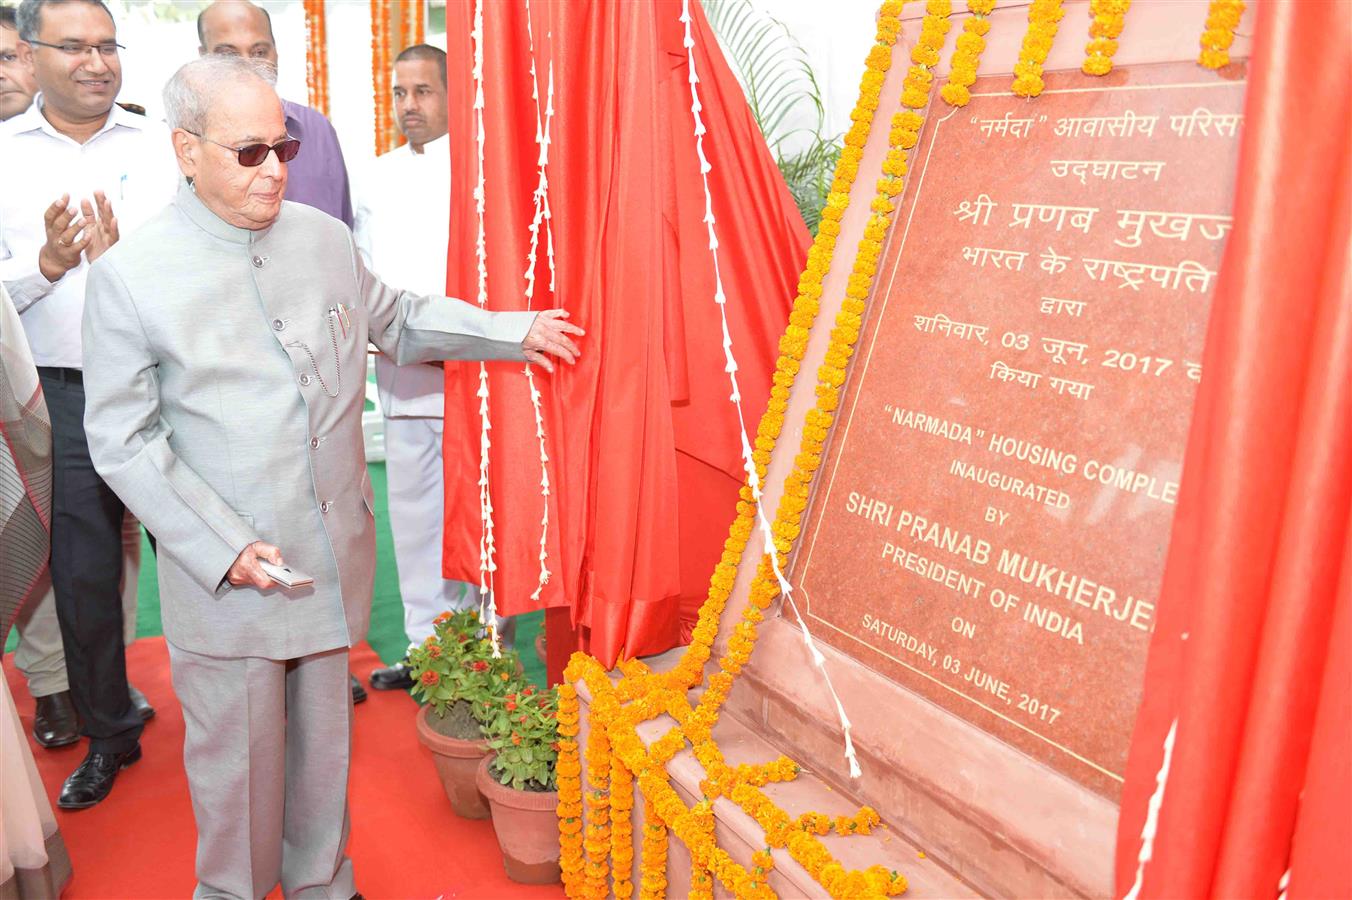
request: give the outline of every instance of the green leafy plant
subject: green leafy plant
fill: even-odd
[[[410,692],[433,709],[428,723],[438,732],[465,740],[483,737],[495,755],[491,770],[500,783],[518,790],[549,791],[556,789],[555,763],[557,759],[557,695],[553,689],[542,691],[524,680],[518,655],[512,650],[496,656],[474,608],[451,614],[444,614],[436,619],[434,636],[409,652],[409,662],[415,683]]]
[[[752,113],[809,230],[815,234],[841,147],[840,136],[824,134],[825,110],[820,90],[806,53],[782,22],[755,9],[748,0],[704,0],[703,7],[729,63],[743,88]],[[805,112],[808,124],[801,124]]]
[[[443,734],[462,739],[473,739],[481,736],[480,724],[490,715],[493,708],[502,704],[505,695],[522,687],[519,659],[513,651],[506,651],[496,658],[475,610],[471,608],[452,614],[444,614],[436,619],[434,635],[421,645],[410,650],[409,662],[414,683],[411,693],[433,709],[428,723]]]
[[[523,686],[520,690],[507,694],[482,725],[483,733],[495,755],[489,772],[502,784],[517,790],[536,791],[552,791],[556,789],[556,769],[558,736],[556,691],[552,689],[542,691],[530,686]]]

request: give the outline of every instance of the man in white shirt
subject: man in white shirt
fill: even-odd
[[[401,51],[394,64],[393,93],[397,122],[408,143],[375,159],[357,181],[354,233],[359,249],[376,275],[419,292],[438,295],[445,292],[450,170],[445,52],[422,43]],[[433,633],[433,619],[443,611],[461,608],[476,598],[468,584],[442,579],[443,476],[442,443],[444,405],[442,368],[430,364],[399,366],[380,354],[376,358],[377,385],[384,421],[389,512],[407,633],[411,642],[420,643]],[[413,683],[403,662],[372,672],[371,687],[382,690],[405,689]]]
[[[167,127],[114,105],[122,80],[115,22],[100,0],[24,0],[17,12],[20,61],[34,73],[39,92],[29,110],[0,124],[0,155],[9,171],[20,173],[0,194],[0,276],[19,310],[52,419],[54,452],[52,575],[72,697],[90,744],[87,757],[65,783],[58,803],[65,808],[84,808],[100,802],[110,789],[117,767],[136,761],[143,722],[130,699],[126,676],[121,592],[123,505],[92,467],[84,430],[83,350],[81,328],[87,267],[127,231],[131,231],[172,200],[180,180]]]
[[[64,746],[79,741],[79,720],[70,697],[62,639],[48,572],[42,575],[48,586],[36,602],[29,602],[14,622],[19,638],[13,660],[26,679],[30,694],[35,700],[32,734],[38,744],[49,749]],[[18,57],[18,27],[14,8],[0,5],[0,122],[27,111],[38,89],[33,73]],[[129,646],[136,638],[137,581],[140,564],[141,536],[139,522],[128,512],[123,529],[124,568],[123,583],[124,641]],[[133,702],[143,719],[149,719],[155,712],[144,695],[129,685]],[[11,171],[4,182],[12,185],[21,175]]]

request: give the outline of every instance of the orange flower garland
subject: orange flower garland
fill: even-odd
[[[1200,38],[1201,52],[1198,59],[1199,64],[1210,69],[1221,69],[1230,62],[1229,51],[1235,36],[1235,31],[1243,16],[1245,9],[1245,0],[1212,0],[1209,7],[1205,30]]]
[[[962,34],[958,35],[958,46],[949,62],[948,82],[938,94],[951,106],[965,106],[972,100],[972,93],[969,89],[976,80],[976,69],[981,60],[981,51],[986,50],[986,33],[991,30],[991,23],[986,19],[995,9],[995,0],[967,0],[967,11],[972,14],[962,26]]]
[[[580,713],[576,690],[571,683],[566,682],[558,686],[558,707],[557,718],[560,738],[556,767],[557,789],[559,800],[556,812],[559,819],[562,877],[568,896],[579,896],[583,870],[582,853],[583,807],[581,789],[581,766],[577,736],[579,731]]]
[[[691,900],[713,900],[713,881],[704,867],[697,862],[692,861],[691,881],[688,896]]]
[[[1023,39],[1019,60],[1014,66],[1015,77],[1011,89],[1014,94],[1025,97],[1036,97],[1042,92],[1044,85],[1042,70],[1064,14],[1061,0],[1033,0],[1028,11],[1028,29]]]
[[[640,871],[640,900],[663,900],[666,891],[667,851],[668,832],[658,816],[653,802],[645,798],[644,816],[645,820]]]
[[[923,20],[919,38],[911,53],[913,65],[908,72],[903,89],[902,104],[913,109],[921,109],[927,104],[933,77],[931,70],[938,64],[942,48],[951,25],[949,18],[952,6],[951,0],[927,0],[926,7],[927,13]]]
[[[610,862],[613,875],[612,891],[617,900],[626,900],[632,895],[633,845],[632,813],[634,789],[632,774],[617,757],[612,757],[611,763],[609,796],[611,835]]]
[[[372,63],[374,114],[374,146],[377,156],[391,149],[392,111],[391,87],[390,83],[392,60],[390,53],[390,0],[370,0],[370,9],[372,36]]]
[[[395,16],[398,21],[398,39],[396,45],[397,49],[396,54],[411,45],[409,39],[410,29],[409,16],[415,4],[401,1],[395,8]]]
[[[1086,46],[1087,55],[1082,67],[1083,72],[1090,75],[1101,76],[1107,74],[1112,69],[1112,58],[1118,47],[1117,39],[1122,32],[1125,15],[1130,6],[1130,0],[1090,0],[1090,12],[1092,19],[1089,31],[1091,39]]]
[[[306,53],[308,98],[310,106],[327,116],[329,112],[329,98],[326,17],[325,0],[304,0],[307,51]]]
[[[610,745],[606,730],[594,722],[590,730],[586,752],[587,786],[584,803],[586,814],[585,837],[583,843],[585,854],[584,883],[588,896],[597,897],[607,895],[608,859],[610,852],[610,805],[609,801]]]

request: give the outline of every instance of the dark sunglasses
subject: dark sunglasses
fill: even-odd
[[[287,163],[294,159],[300,151],[301,143],[299,139],[289,138],[270,146],[263,143],[252,144],[241,147],[235,147],[215,141],[195,132],[184,130],[203,140],[234,152],[241,166],[250,168],[262,165],[270,151],[275,152],[280,162]]]

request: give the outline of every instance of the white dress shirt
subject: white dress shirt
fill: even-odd
[[[445,295],[449,229],[450,151],[448,135],[425,144],[423,154],[414,153],[407,144],[370,161],[354,180],[354,237],[369,268],[386,283],[422,294]],[[427,365],[398,366],[382,355],[376,357],[376,375],[382,411],[389,418],[416,417],[439,418],[443,417],[443,370]]]
[[[44,213],[51,204],[67,193],[74,208],[84,199],[94,205],[94,190],[104,191],[111,205],[123,238],[171,201],[181,180],[167,126],[114,105],[104,126],[83,145],[57,131],[41,113],[43,101],[40,92],[27,111],[0,124],[0,160],[4,161],[5,183],[0,195],[0,276],[20,313],[36,366],[82,368],[81,326],[88,262],[84,259],[53,284],[39,272],[38,253],[46,241]]]

